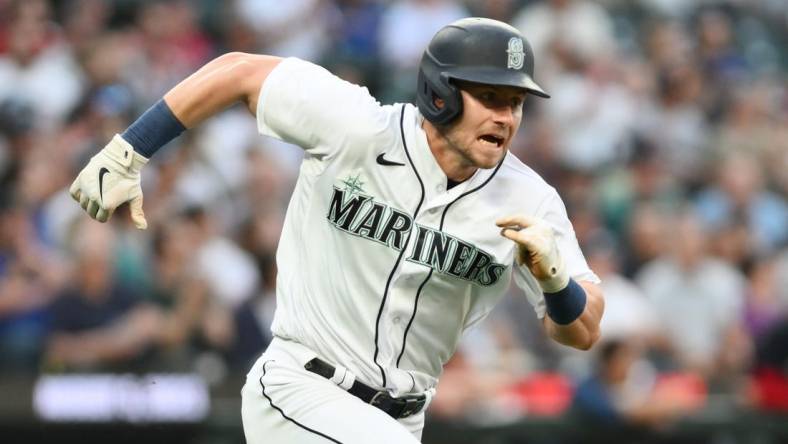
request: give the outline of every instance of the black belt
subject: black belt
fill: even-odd
[[[426,396],[422,395],[397,398],[392,397],[386,391],[379,391],[358,381],[354,381],[348,392],[357,397],[366,403],[376,407],[383,411],[395,419],[404,418],[411,416],[421,411],[426,402]],[[319,375],[327,379],[332,379],[335,372],[334,366],[318,358],[315,358],[303,365],[306,370]]]

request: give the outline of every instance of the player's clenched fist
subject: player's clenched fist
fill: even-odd
[[[130,211],[133,222],[138,229],[145,229],[147,225],[142,208],[143,198],[140,182],[140,170],[149,160],[135,151],[120,135],[116,135],[97,155],[93,156],[88,164],[79,174],[70,187],[69,193],[91,217],[101,222],[106,222],[118,206],[126,202],[130,202]]]
[[[512,216],[498,219],[495,224],[502,228],[501,235],[516,242],[518,247],[517,258],[518,263],[526,266],[538,281],[544,292],[549,293],[554,293],[566,287],[569,281],[569,277],[559,252],[554,233],[552,227],[544,221],[538,218],[527,216]]]

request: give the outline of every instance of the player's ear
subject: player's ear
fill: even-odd
[[[442,109],[445,105],[445,101],[435,95],[433,95],[433,102],[437,108]]]

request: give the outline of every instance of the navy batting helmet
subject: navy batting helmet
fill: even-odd
[[[517,29],[500,21],[483,18],[465,18],[446,26],[436,33],[424,53],[420,63],[418,79],[417,104],[420,111],[430,122],[440,125],[447,124],[460,115],[462,108],[462,100],[459,90],[452,80],[462,80],[485,84],[517,87],[525,89],[529,93],[546,98],[550,98],[533,79],[534,63],[534,55],[530,45]],[[436,97],[442,99],[445,104],[441,109],[433,103]]]

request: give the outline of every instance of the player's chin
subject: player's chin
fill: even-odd
[[[477,143],[477,149],[475,153],[474,160],[477,167],[484,169],[494,168],[503,158],[506,154],[507,150],[507,144],[494,145],[486,143]]]

